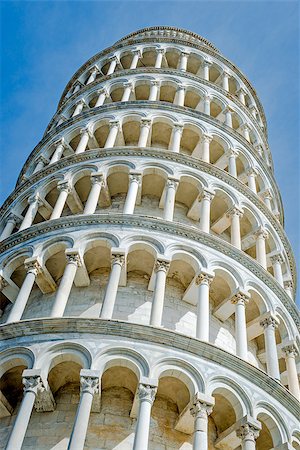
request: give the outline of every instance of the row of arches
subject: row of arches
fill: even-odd
[[[55,163],[63,157],[73,154],[79,154],[90,149],[122,146],[155,148],[182,154],[204,161],[226,171],[231,175],[250,187],[255,193],[259,192],[273,203],[273,187],[269,180],[270,174],[262,168],[242,145],[234,143],[224,135],[213,128],[208,130],[196,122],[180,120],[176,117],[160,114],[156,116],[145,116],[134,112],[123,117],[114,117],[110,116],[86,121],[85,125],[77,126],[65,131],[57,140],[51,140],[43,149],[28,168],[23,177],[40,170],[47,165]]]
[[[285,359],[287,355],[281,350],[290,342],[296,340],[297,334],[281,309],[274,310],[274,299],[268,296],[255,280],[244,281],[245,277],[226,263],[217,260],[208,262],[200,251],[178,244],[171,244],[165,251],[162,243],[154,239],[147,239],[133,235],[120,242],[117,236],[92,233],[73,242],[72,236],[50,239],[35,248],[25,248],[2,262],[1,277],[1,309],[5,312],[0,320],[3,324],[25,319],[70,316],[123,320],[163,327],[207,341],[236,354],[288,384]],[[237,322],[236,297],[243,300],[243,322]],[[266,328],[263,322],[267,319],[266,325],[272,327],[264,337]],[[245,341],[240,340],[240,329],[247,337]],[[266,342],[271,336],[271,341],[267,349]],[[274,358],[279,361],[274,370]],[[204,309],[199,307],[199,301]]]
[[[160,445],[171,444],[173,449],[192,449],[193,419],[190,409],[196,400],[202,408],[204,403],[204,394],[206,403],[211,399],[212,406],[206,417],[207,425],[205,431],[209,448],[216,448],[231,438],[230,429],[236,430],[245,421],[258,430],[256,450],[269,450],[290,443],[295,449],[299,450],[299,430],[289,430],[286,418],[264,399],[253,401],[249,393],[240,386],[233,379],[223,375],[204,376],[199,369],[200,361],[191,363],[181,358],[164,357],[160,356],[150,364],[144,354],[126,347],[104,347],[92,358],[88,348],[80,343],[66,341],[62,344],[46,344],[36,360],[30,349],[16,348],[0,354],[0,386],[2,393],[11,409],[7,416],[1,418],[3,446],[8,441],[7,426],[9,415],[17,416],[22,397],[26,398],[26,390],[22,393],[22,374],[25,382],[39,376],[39,382],[44,390],[44,398],[52,396],[52,412],[48,412],[46,428],[55,426],[55,433],[51,433],[52,437],[45,445],[45,440],[39,439],[37,423],[43,420],[43,412],[32,412],[25,429],[27,435],[36,438],[36,444],[40,450],[68,443],[72,428],[76,433],[76,423],[75,412],[82,420],[86,415],[89,425],[85,431],[86,449],[91,447],[93,439],[97,438],[97,445],[105,449],[115,449],[133,445],[134,437],[139,431],[139,416],[143,407],[139,393],[142,387],[145,391],[150,388],[153,394],[151,413],[148,418],[150,427],[149,437],[144,423],[143,432],[146,436],[144,448],[157,448],[158,436],[162,436]],[[93,393],[94,403],[91,410],[80,408],[84,393],[80,388],[84,380],[92,376],[96,379],[100,390]],[[56,414],[60,414],[60,423],[65,426],[58,427]],[[41,402],[40,411],[46,410],[45,405]],[[109,417],[112,427],[105,427]],[[68,417],[61,412],[67,409]],[[82,448],[77,440],[77,449]],[[80,430],[84,434],[84,425]],[[96,436],[96,428],[99,432]]]
[[[176,174],[163,164],[153,163],[144,164],[140,167],[128,161],[110,163],[99,166],[91,164],[59,172],[41,180],[37,186],[22,194],[14,204],[10,214],[4,221],[0,240],[4,240],[11,234],[47,220],[52,220],[76,214],[124,213],[151,216],[192,226],[218,237],[245,251],[250,256],[258,260],[279,282],[283,287],[283,281],[290,278],[289,264],[277,234],[261,217],[261,213],[256,211],[247,199],[242,200],[234,191],[218,181],[209,181],[201,174],[197,175],[186,170]],[[264,249],[260,245],[261,234],[264,239]],[[273,259],[277,255],[280,261]],[[260,230],[266,230],[265,235]]]
[[[237,79],[235,74],[223,66],[223,67],[214,59],[207,58],[206,55],[199,53],[194,49],[183,50],[175,45],[170,46],[158,46],[156,45],[144,46],[137,45],[136,47],[122,50],[109,55],[102,60],[96,63],[82,74],[74,84],[69,92],[70,95],[79,91],[80,87],[98,80],[103,76],[110,75],[118,71],[131,69],[135,69],[141,67],[151,67],[167,69],[178,69],[183,73],[185,72],[193,74],[222,87],[226,91],[236,96],[243,105],[255,111],[261,127],[263,129],[263,123],[253,98],[249,91],[241,81]]]
[[[168,77],[146,77],[144,75],[139,77],[123,78],[109,81],[99,87],[94,88],[90,91],[86,91],[79,99],[74,99],[70,105],[66,104],[55,117],[49,126],[52,128],[82,111],[86,111],[92,108],[115,102],[134,101],[161,101],[173,104],[177,106],[184,106],[209,115],[235,130],[243,136],[245,136],[245,127],[251,130],[252,126],[249,122],[249,117],[243,113],[241,109],[237,107],[225,97],[213,91],[208,92],[194,83],[183,82],[179,79]],[[253,142],[258,140],[258,135],[250,131],[248,131]],[[252,117],[256,119],[256,110],[252,109]]]

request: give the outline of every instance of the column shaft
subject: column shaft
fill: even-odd
[[[140,402],[139,407],[139,411],[138,415],[133,446],[133,450],[147,450],[148,448],[149,433],[151,414],[151,410],[154,399],[157,389],[150,386],[140,385],[138,393]]]
[[[176,190],[179,183],[174,180],[167,180],[166,187],[166,193],[164,207],[164,213],[163,217],[165,220],[172,221],[173,219],[175,203]]]
[[[159,82],[154,81],[152,82],[151,83],[149,98],[149,101],[156,101],[157,99],[158,94]]]
[[[110,320],[112,317],[119,284],[121,273],[122,266],[124,262],[124,256],[119,255],[114,257],[113,258],[112,263],[112,267],[109,278],[104,298],[100,317],[103,319]]]
[[[67,198],[69,194],[70,190],[68,186],[66,186],[61,189],[55,205],[50,217],[50,220],[56,219],[61,217],[62,212],[66,202]],[[66,184],[65,182],[64,185]]]
[[[178,153],[180,150],[180,145],[183,128],[183,125],[179,124],[175,124],[173,129],[172,138],[171,151],[176,152]]]
[[[151,124],[151,121],[147,119],[142,119],[141,124],[140,134],[138,143],[138,147],[146,147],[147,145],[148,138]]]
[[[157,52],[157,54],[155,64],[155,68],[161,68],[163,56],[164,55],[164,51],[163,49],[159,49]]]
[[[111,75],[115,71],[117,64],[117,58],[115,57],[114,56],[111,60],[110,65],[108,70],[107,75]]]
[[[236,355],[243,359],[247,362],[248,356],[247,331],[246,324],[245,307],[245,303],[248,302],[249,296],[248,294],[239,292],[232,298],[231,302],[235,305],[235,328],[236,350]]]
[[[110,129],[104,148],[109,148],[114,146],[118,132],[119,128],[119,123],[114,121],[113,120],[110,124]]]
[[[83,214],[94,214],[94,211],[95,213],[97,207],[100,194],[102,185],[102,176],[99,176],[98,180],[96,177],[92,178],[92,186],[84,208]]]
[[[37,275],[37,270],[34,268],[30,268],[27,274],[20,289],[16,299],[11,310],[6,323],[15,322],[21,320],[22,315],[24,311],[32,289],[34,284],[36,275]]]
[[[21,225],[19,229],[19,231],[21,231],[31,226],[35,218],[36,214],[38,210],[39,205],[39,201],[38,199],[33,197],[32,199],[29,199],[29,207],[23,220]]]
[[[157,261],[154,269],[156,273],[155,284],[153,295],[151,313],[150,321],[150,325],[155,326],[161,326],[162,317],[166,282],[167,271],[169,267],[169,263],[162,261]]]
[[[61,157],[65,148],[64,144],[61,142],[59,142],[50,160],[50,164],[56,163]]]
[[[260,322],[264,329],[265,345],[266,355],[267,371],[270,376],[280,381],[280,376],[278,358],[276,344],[275,331],[276,325],[277,327],[276,321],[273,317],[269,317]]]
[[[267,269],[267,265],[266,250],[265,240],[268,236],[268,233],[264,230],[259,230],[256,234],[256,258],[257,262],[261,264],[263,268]]]
[[[68,261],[65,267],[65,269],[57,291],[53,307],[51,312],[50,317],[63,317],[64,312],[66,307],[71,290],[76,273],[79,262],[79,257],[75,255],[71,256],[67,255]]]
[[[129,186],[124,206],[123,213],[124,214],[133,214],[134,212],[139,185],[140,179],[140,175],[130,175],[129,178]]]
[[[236,248],[241,249],[241,243],[240,222],[240,218],[242,214],[239,210],[235,209],[228,213],[229,214],[231,218],[231,244],[236,247]]]
[[[133,57],[130,67],[130,69],[136,69],[137,67],[138,62],[140,57],[140,52],[138,51],[134,51],[133,53]]]
[[[213,278],[213,276],[205,272],[201,272],[201,274],[197,276],[196,280],[196,284],[198,287],[197,317],[196,328],[196,338],[204,341],[209,342],[209,323],[210,319],[209,298],[209,287]]]
[[[103,105],[107,95],[107,93],[105,89],[101,89],[103,90],[99,90],[98,93],[99,95],[97,101],[95,105],[95,107],[99,107]]]
[[[35,400],[36,394],[32,391],[24,392],[24,396],[19,409],[18,414],[15,420],[12,431],[7,444],[6,450],[21,450],[22,446],[28,426]]]
[[[85,151],[89,140],[89,134],[88,130],[83,129],[81,133],[81,137],[76,149],[75,154],[79,154]]]
[[[2,232],[0,237],[0,241],[2,241],[11,235],[16,225],[16,221],[12,218],[9,218],[7,221],[5,226]]]

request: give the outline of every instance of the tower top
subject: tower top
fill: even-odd
[[[185,40],[189,42],[195,42],[195,43],[200,41],[201,44],[206,46],[219,53],[219,50],[209,41],[196,33],[190,31],[185,29],[175,27],[165,26],[156,26],[152,27],[147,27],[136,31],[127,35],[115,43],[117,44],[126,40],[144,37],[155,37],[153,36],[160,37],[158,36],[165,37],[172,37],[181,39]]]

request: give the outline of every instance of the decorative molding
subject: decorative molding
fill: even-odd
[[[0,246],[0,253],[4,253],[18,244],[26,242],[35,237],[45,236],[57,230],[71,231],[78,230],[80,226],[86,229],[89,226],[98,228],[102,225],[113,227],[134,227],[149,230],[154,230],[174,236],[179,236],[192,241],[198,242],[219,252],[228,256],[245,267],[270,288],[290,313],[297,326],[300,327],[300,319],[298,310],[294,302],[270,273],[263,269],[261,265],[245,253],[220,238],[183,224],[176,222],[167,222],[162,219],[136,215],[115,214],[109,213],[105,214],[82,215],[66,217],[62,217],[58,219],[37,224],[20,232],[18,232],[6,239]]]

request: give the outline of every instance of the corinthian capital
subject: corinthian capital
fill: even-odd
[[[30,257],[32,258],[27,258],[24,262],[24,266],[27,273],[29,273],[30,272],[35,274],[35,276],[41,273],[42,273],[42,268],[40,263],[37,257]]]
[[[140,401],[146,401],[150,403],[152,405],[155,399],[155,396],[157,391],[157,387],[152,386],[143,384],[140,384],[138,390],[138,396]]]
[[[237,437],[239,437],[242,441],[247,440],[247,441],[250,440],[254,441],[258,438],[260,430],[254,426],[250,424],[247,423],[243,425],[237,430],[236,431]]]
[[[212,282],[214,277],[214,274],[204,270],[202,270],[198,275],[195,280],[195,284],[198,286],[204,284],[208,285],[209,287]]]
[[[86,393],[86,392],[92,395],[93,395],[99,392],[99,377],[97,376],[81,375],[80,377],[81,393]]]
[[[39,375],[33,375],[31,376],[26,376],[22,378],[22,380],[24,387],[24,393],[28,392],[32,392],[36,395],[41,391],[45,390],[45,388]]]

